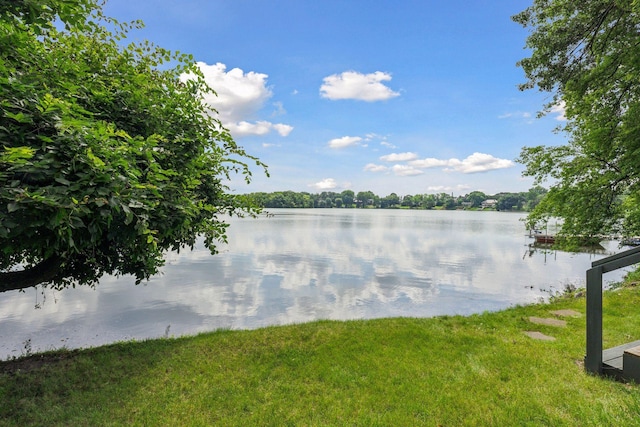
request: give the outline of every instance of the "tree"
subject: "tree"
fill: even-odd
[[[449,200],[453,198],[452,195],[445,193],[440,193],[435,195],[435,198],[436,206],[441,207],[441,206],[445,206]],[[451,206],[451,202],[449,202],[450,207]]]
[[[436,205],[436,196],[432,194],[427,194],[423,199],[423,201],[422,206],[426,209],[433,209]]]
[[[526,166],[524,174],[535,178],[535,185],[551,180],[551,188],[528,217],[531,225],[552,217],[564,218],[561,234],[571,239],[614,233],[628,236],[640,234],[640,111],[640,5],[637,0],[534,0],[533,5],[514,17],[514,21],[532,29],[526,44],[533,54],[519,62],[528,79],[522,89],[536,87],[553,93],[553,98],[542,113],[564,105],[568,121],[564,129],[569,138],[567,145],[524,147],[518,160]]]
[[[447,198],[444,204],[444,208],[447,210],[452,210],[456,209],[457,205],[456,201],[454,198],[450,197],[448,198]]]
[[[344,206],[350,208],[353,206],[355,195],[354,191],[350,190],[345,190],[340,193],[340,194],[342,198]]]
[[[367,206],[375,206],[377,201],[380,198],[373,193],[374,192],[368,191],[357,192],[357,201],[358,207],[362,207],[363,208]]]
[[[122,47],[120,42],[130,29],[141,27],[141,23],[123,24],[103,16],[96,0],[0,0],[0,142],[0,273],[0,291],[25,288],[46,282],[57,288],[74,284],[95,284],[103,274],[134,274],[137,284],[158,271],[166,251],[193,247],[198,236],[203,236],[205,245],[215,254],[217,242],[226,241],[226,224],[219,216],[231,214],[251,214],[256,212],[246,197],[231,195],[225,182],[236,172],[250,180],[249,160],[264,168],[263,164],[245,152],[213,116],[203,96],[211,91],[191,56],[163,49],[146,41]]]
[[[402,198],[401,205],[401,206],[412,207],[414,206],[414,199],[412,195],[406,195]]]
[[[487,198],[486,194],[482,192],[478,191],[473,191],[466,196],[467,201],[471,202],[472,203],[472,207],[477,208],[481,207],[482,202],[486,200]]]
[[[385,208],[392,207],[396,206],[400,204],[400,198],[396,193],[392,193],[380,199],[381,205],[381,207]]]
[[[526,202],[525,209],[530,211],[534,209],[540,202],[544,196],[547,192],[547,190],[540,186],[534,186],[525,194]]]
[[[521,193],[501,193],[498,195],[496,209],[502,211],[521,210],[524,197],[523,197]]]

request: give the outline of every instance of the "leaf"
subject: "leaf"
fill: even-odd
[[[101,159],[94,155],[92,150],[89,146],[89,148],[87,148],[87,155],[88,159],[92,162],[95,167],[100,169],[105,167],[105,163]]]
[[[134,217],[133,213],[129,212],[128,212],[125,217],[125,219],[124,224],[127,225],[131,224],[133,221]]]
[[[0,14],[0,51],[0,145],[0,169],[5,215],[0,215],[3,229],[11,238],[4,246],[6,267],[10,268],[24,259],[42,256],[43,252],[64,257],[67,277],[56,279],[54,286],[95,283],[103,273],[132,274],[139,281],[158,270],[164,249],[192,244],[198,234],[222,223],[213,213],[242,211],[245,207],[226,194],[225,178],[237,171],[246,174],[247,165],[238,158],[253,159],[238,146],[218,120],[212,117],[203,95],[213,93],[192,56],[174,53],[148,42],[126,43],[127,30],[141,27],[141,21],[123,25],[103,14],[100,0],[0,0],[20,15]],[[150,229],[163,231],[151,237],[141,238],[139,232]],[[73,257],[79,253],[90,257],[91,263]],[[194,77],[187,83],[180,78],[188,73]]]
[[[55,181],[66,186],[68,186],[72,183],[66,179],[62,177],[57,177],[56,176]]]
[[[8,111],[5,111],[5,115],[10,118],[20,123],[31,123],[32,121],[31,117],[28,116],[21,112],[17,113],[12,113]]]
[[[0,154],[0,161],[8,163],[23,164],[34,156],[35,152],[34,148],[23,146],[18,147],[5,147],[4,152]]]

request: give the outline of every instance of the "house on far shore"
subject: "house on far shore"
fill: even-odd
[[[481,208],[484,209],[495,209],[496,206],[498,202],[496,199],[485,199],[481,204]]]

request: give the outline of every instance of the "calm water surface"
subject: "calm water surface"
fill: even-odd
[[[0,294],[0,358],[19,356],[27,350],[40,351],[65,346],[69,348],[92,346],[122,340],[190,334],[222,328],[243,329],[323,319],[358,319],[397,316],[423,317],[446,314],[470,314],[538,301],[570,285],[584,286],[584,275],[591,262],[606,254],[577,254],[531,250],[520,214],[492,212],[328,209],[288,210],[271,210],[273,216],[254,219],[231,219],[228,245],[220,246],[221,254],[214,256],[201,247],[192,252],[170,253],[161,275],[154,277],[145,285],[135,286],[131,277],[105,277],[95,289],[83,287],[61,291],[34,289]],[[618,251],[617,242],[604,243],[608,254]],[[604,276],[609,281],[620,280],[622,271]]]

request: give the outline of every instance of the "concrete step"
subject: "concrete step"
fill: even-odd
[[[624,350],[623,355],[623,375],[626,379],[634,381],[640,383],[640,346],[637,346]]]

